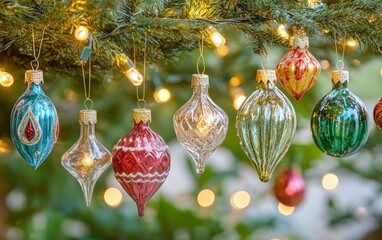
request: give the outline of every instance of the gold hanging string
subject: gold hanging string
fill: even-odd
[[[336,66],[337,70],[343,70],[344,68],[344,59],[346,44],[346,32],[345,34],[343,44],[342,54],[342,58],[340,59],[339,60],[338,52],[337,41],[335,36],[335,43],[336,59],[337,59]]]
[[[261,56],[262,58],[261,62],[261,66],[263,70],[270,69],[271,65],[270,63],[270,59],[268,55],[269,54],[264,53],[266,54],[262,54]],[[267,69],[264,65],[265,61],[267,62],[268,67]]]
[[[140,98],[139,93],[139,86],[136,87],[137,100],[137,104],[139,108],[142,108],[140,105],[140,102],[144,103],[143,104],[143,108],[145,108],[146,106],[145,96],[146,82],[146,68],[147,50],[147,33],[145,33],[144,51],[144,56],[143,71],[143,75],[142,92],[142,98]],[[135,52],[134,55],[135,57]]]
[[[32,38],[33,50],[33,54],[34,60],[33,60],[30,62],[32,70],[37,71],[39,67],[39,62],[38,60],[41,53],[42,46],[44,37],[45,31],[47,27],[47,25],[44,26],[41,37],[39,48],[37,55],[36,57],[36,52],[35,41],[34,28],[32,24]],[[36,63],[36,68],[34,67],[34,63]]]
[[[84,89],[85,100],[84,101],[84,105],[87,110],[91,110],[93,106],[93,102],[91,99],[91,54],[89,54],[89,58],[88,63],[89,61],[88,74],[88,84],[86,84],[85,70],[84,68],[85,62],[82,62],[81,66],[82,68],[82,73]],[[91,104],[89,108],[87,104]]]
[[[204,45],[204,38],[202,35],[198,40],[199,50],[200,54],[197,61],[197,73],[199,74],[204,74],[206,65],[205,62],[204,55],[203,57]],[[201,59],[202,61],[203,70],[202,73],[200,73],[199,69],[199,65]]]

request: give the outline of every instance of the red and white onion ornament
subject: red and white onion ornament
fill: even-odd
[[[170,168],[170,152],[168,146],[160,136],[150,129],[149,124],[151,121],[151,111],[147,109],[138,108],[133,110],[132,117],[134,124],[133,129],[123,136],[114,147],[112,154],[114,175],[120,184],[136,203],[138,208],[138,216],[143,217],[146,204],[161,186],[168,176]]]
[[[302,98],[302,97],[315,83],[320,73],[321,69],[319,62],[315,59],[313,55],[308,51],[309,43],[308,37],[292,36],[290,39],[291,50],[287,52],[277,65],[276,70],[276,75],[278,79],[286,91],[291,95],[298,101]]]
[[[294,207],[301,203],[304,197],[305,185],[304,181],[302,177],[296,169],[285,169],[277,178],[274,187],[274,193],[278,201],[284,205]]]

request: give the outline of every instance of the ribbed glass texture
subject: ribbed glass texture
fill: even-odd
[[[285,154],[288,150],[293,139],[296,128],[296,117],[294,109],[292,105],[285,95],[271,82],[259,82],[256,91],[249,96],[238,111],[236,121],[236,126],[240,144],[243,150],[247,156],[254,165],[261,181],[265,182],[269,181],[276,166],[282,159]]]
[[[17,101],[12,109],[10,122],[11,136],[16,148],[20,154],[33,169],[37,169],[48,156],[57,140],[59,132],[58,118],[56,110],[51,100],[45,94],[42,89],[40,84],[32,82],[28,86],[25,92]]]
[[[345,157],[350,156],[358,152],[365,143],[368,137],[368,116],[366,107],[360,99],[347,89],[347,82],[338,82],[333,84],[333,89],[318,102],[314,109],[311,119],[311,129],[314,140],[316,144],[325,154],[336,157]]]
[[[175,132],[178,140],[185,148],[192,157],[196,165],[196,173],[202,174],[205,168],[205,162],[216,149],[225,139],[228,127],[228,115],[216,104],[215,104],[208,94],[208,85],[198,84],[193,84],[193,96],[174,114],[173,121]]]
[[[74,177],[78,180],[84,194],[86,205],[90,207],[94,187],[98,179],[102,174],[111,164],[111,154],[97,139],[95,135],[95,124],[90,123],[88,124],[81,123],[81,130],[79,139],[66,151],[62,157],[61,162],[62,166]]]

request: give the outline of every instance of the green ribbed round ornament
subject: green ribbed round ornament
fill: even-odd
[[[332,79],[333,87],[331,91],[318,102],[314,109],[311,119],[311,129],[314,140],[316,144],[325,154],[336,157],[345,157],[353,155],[360,150],[365,143],[368,137],[368,117],[367,110],[362,101],[347,88],[349,77],[348,71],[337,70],[333,72]]]

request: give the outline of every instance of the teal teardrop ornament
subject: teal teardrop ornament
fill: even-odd
[[[325,154],[336,157],[345,157],[353,155],[360,150],[365,143],[368,137],[368,115],[367,110],[363,102],[346,87],[349,80],[349,71],[337,70],[332,72],[332,80],[333,86],[332,90],[319,101],[315,107],[311,119],[311,129],[314,140],[319,149],[321,149]]]
[[[29,84],[23,95],[18,99],[12,110],[10,124],[12,139],[16,148],[20,154],[32,168],[37,169],[40,164],[44,161],[51,151],[58,138],[59,130],[58,118],[56,110],[52,102],[45,94],[42,89],[40,84],[43,82],[43,72],[40,70],[28,70],[25,74],[25,81]]]
[[[288,150],[292,142],[296,129],[296,116],[295,111],[291,103],[285,95],[275,86],[276,76],[274,70],[257,70],[256,80],[258,84],[256,89],[246,100],[239,109],[236,119],[236,127],[241,147],[247,156],[254,165],[261,181],[265,182],[269,181],[276,166],[282,159],[285,154]]]

